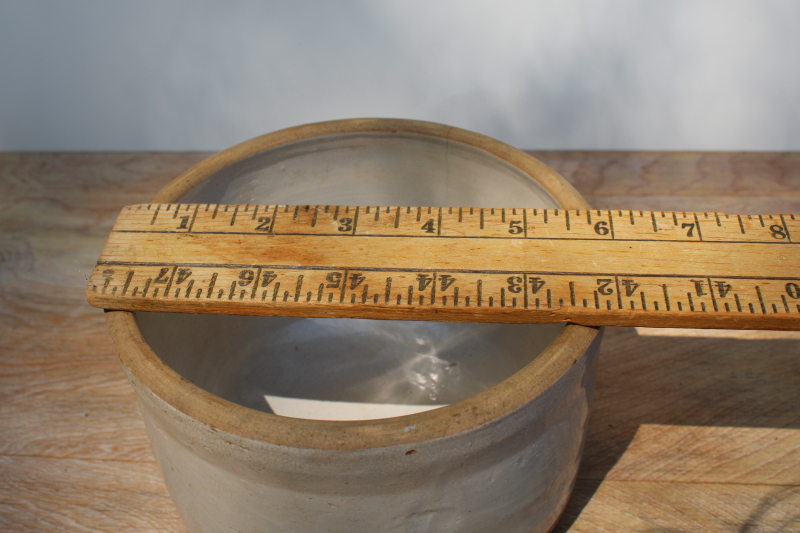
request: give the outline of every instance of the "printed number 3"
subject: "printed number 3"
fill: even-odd
[[[345,232],[350,231],[354,228],[352,227],[353,219],[351,218],[341,218],[339,221],[341,225],[338,227],[338,231]]]

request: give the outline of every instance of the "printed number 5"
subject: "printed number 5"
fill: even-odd
[[[522,221],[513,221],[513,219],[510,223],[508,232],[511,234],[519,234],[523,232],[525,230],[520,225]]]

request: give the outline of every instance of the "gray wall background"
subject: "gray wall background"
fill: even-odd
[[[364,116],[401,117],[435,121],[471,129],[525,149],[800,150],[800,1],[757,0],[614,0],[470,1],[466,0],[340,1],[82,1],[0,0],[0,150],[217,150],[269,131],[308,122]]]

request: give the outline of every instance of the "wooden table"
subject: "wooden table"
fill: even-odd
[[[132,390],[125,379],[105,327],[103,313],[85,303],[84,285],[120,206],[146,201],[165,183],[208,154],[196,153],[0,153],[0,531],[184,531],[154,460]],[[736,332],[618,328],[606,331],[585,454],[575,492],[556,531],[737,532],[800,531],[800,334],[796,332]],[[534,152],[574,184],[595,207],[759,213],[800,213],[800,153]]]

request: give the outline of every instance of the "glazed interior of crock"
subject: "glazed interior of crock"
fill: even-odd
[[[213,394],[246,407],[291,417],[337,420],[374,419],[413,413],[460,401],[502,381],[525,366],[556,338],[563,325],[528,325],[260,317],[150,313],[135,314],[144,337],[161,359],[184,378]],[[237,162],[212,174],[182,197],[181,202],[206,203],[294,204],[406,206],[518,207],[555,208],[560,206],[544,188],[516,167],[478,148],[433,136],[398,132],[372,132],[327,135],[281,145]]]

